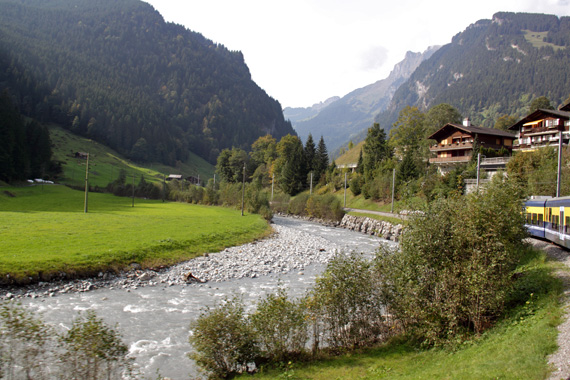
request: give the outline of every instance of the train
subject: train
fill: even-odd
[[[561,197],[533,196],[525,202],[524,211],[526,219],[525,225],[530,235],[553,242],[570,250],[570,197]],[[564,210],[568,207],[568,211]]]

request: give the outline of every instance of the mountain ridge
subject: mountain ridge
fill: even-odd
[[[375,119],[384,129],[389,130],[403,108],[407,106],[415,106],[424,111],[437,104],[446,103],[452,105],[463,115],[470,118],[474,124],[492,127],[499,116],[508,115],[519,118],[524,116],[532,99],[545,95],[557,106],[570,94],[570,78],[567,67],[570,60],[570,17],[527,13],[499,12],[490,19],[479,20],[454,36],[451,41],[422,63],[402,86],[396,91],[387,110],[377,115]]]
[[[372,124],[376,115],[387,107],[395,91],[422,61],[430,57],[439,47],[435,46],[427,49],[422,53],[407,52],[403,60],[396,64],[388,76],[369,85],[354,90],[313,113],[312,117],[302,120],[291,118],[292,109],[284,110],[285,117],[291,120],[294,128],[302,139],[306,139],[310,132],[314,137],[322,135],[325,139],[330,150],[335,150],[349,141]]]

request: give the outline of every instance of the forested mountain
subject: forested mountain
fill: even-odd
[[[303,119],[295,119],[295,115],[299,113],[299,109],[284,109],[285,117],[291,120],[296,131],[304,141],[309,134],[316,136],[324,136],[328,146],[332,150],[336,149],[356,136],[362,131],[365,136],[366,129],[371,126],[376,115],[387,108],[394,93],[401,84],[411,75],[421,62],[428,58],[436,51],[438,47],[430,47],[423,53],[408,52],[403,60],[396,65],[388,77],[365,87],[357,89],[337,100],[317,110],[312,117],[307,117]]]
[[[154,160],[169,164],[186,160],[189,150],[214,163],[221,149],[235,147],[249,148],[258,137],[269,133],[277,138],[294,132],[289,122],[284,120],[280,104],[269,96],[253,82],[241,52],[233,52],[179,25],[167,23],[152,6],[137,0],[0,0],[0,90],[7,89],[21,112],[42,121],[56,121],[75,132],[97,140],[136,160],[143,161]]]
[[[388,131],[396,120],[400,111],[406,106],[418,106],[422,111],[441,103],[450,104],[472,120],[474,124],[492,127],[499,116],[510,115],[519,118],[527,114],[530,102],[535,98],[545,96],[551,100],[554,106],[561,104],[570,95],[570,17],[560,17],[549,15],[500,12],[494,15],[492,20],[480,20],[452,38],[452,42],[442,47],[429,59],[423,62],[405,83],[397,90],[387,111],[378,115],[376,120]]]

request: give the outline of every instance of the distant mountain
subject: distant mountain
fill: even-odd
[[[253,82],[241,52],[235,52],[179,25],[169,23],[149,4],[136,0],[0,0],[0,91],[7,90],[22,113],[44,121],[54,121],[75,132],[101,142],[138,161],[158,161],[173,165],[188,158],[190,150],[211,162],[215,161],[220,150],[233,147],[248,148],[258,137],[269,133],[278,138],[294,132],[290,123],[284,120],[281,105]]]
[[[387,108],[392,97],[399,86],[411,75],[421,62],[428,58],[437,51],[438,47],[430,47],[423,53],[408,52],[403,60],[396,65],[388,77],[365,87],[355,90],[343,97],[317,110],[312,107],[306,113],[307,117],[303,119],[295,115],[305,115],[297,109],[286,109],[284,113],[286,118],[291,120],[295,129],[304,141],[310,132],[316,139],[322,135],[331,151],[346,143],[360,132],[371,126],[376,115]]]
[[[323,102],[317,103],[310,107],[297,107],[293,108],[291,107],[286,107],[283,111],[286,119],[291,121],[293,124],[299,122],[307,120],[312,118],[316,116],[322,109],[327,107],[332,103],[340,99],[337,95],[328,99]]]
[[[470,118],[474,124],[492,127],[498,117],[506,114],[521,117],[527,114],[530,102],[536,97],[547,96],[556,107],[570,95],[570,17],[560,17],[551,15],[499,12],[490,20],[481,20],[454,36],[451,43],[442,47],[429,59],[423,62],[410,77],[396,92],[387,110],[378,115],[376,119],[387,131],[396,120],[400,111],[406,106],[416,106],[424,110],[441,103],[447,103],[455,107],[465,116]]]

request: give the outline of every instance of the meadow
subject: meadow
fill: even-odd
[[[271,232],[267,224],[258,214],[241,216],[240,211],[226,208],[137,199],[133,208],[131,198],[123,198],[101,193],[89,193],[88,212],[84,214],[84,192],[57,185],[38,185],[27,187],[0,187],[0,283],[24,283],[42,280],[49,280],[63,273],[70,277],[82,277],[108,271],[119,271],[133,263],[138,263],[144,268],[154,268],[180,262],[205,253],[217,251],[265,236]]]
[[[132,162],[123,158],[120,154],[109,148],[92,140],[73,134],[59,126],[53,124],[49,126],[50,135],[53,145],[53,159],[62,163],[63,175],[58,182],[80,187],[84,186],[86,160],[74,158],[76,152],[84,152],[89,153],[89,185],[103,187],[117,179],[121,170],[125,171],[128,177],[128,183],[131,183],[133,174],[137,184],[143,175],[147,182],[161,182],[169,174],[179,174],[198,177],[206,182],[214,173],[214,167],[199,157],[191,153],[187,162],[178,162],[176,168],[157,163],[148,164],[146,167]]]

